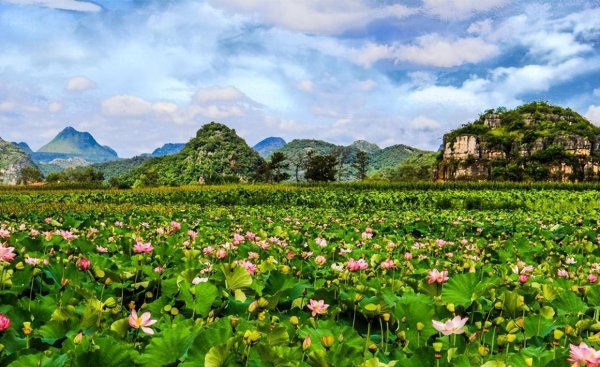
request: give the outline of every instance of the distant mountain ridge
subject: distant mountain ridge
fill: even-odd
[[[37,152],[33,153],[32,158],[36,161],[42,163],[48,163],[55,159],[81,158],[91,163],[97,163],[111,160],[115,160],[119,158],[115,150],[105,145],[101,146],[89,132],[81,132],[69,126],[61,131],[58,135],[47,144],[41,147]]]
[[[269,137],[264,139],[252,147],[254,150],[259,153],[260,156],[264,158],[268,158],[271,154],[278,150],[282,148],[287,144],[285,140],[279,137]]]
[[[187,144],[183,143],[166,143],[161,147],[154,150],[151,154],[152,157],[158,157],[175,154],[179,153],[185,146]]]

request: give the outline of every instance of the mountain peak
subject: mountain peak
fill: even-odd
[[[270,156],[274,152],[279,149],[283,147],[287,144],[285,140],[280,137],[269,137],[264,139],[255,145],[253,148],[256,152],[258,152],[261,157],[266,158]]]
[[[37,153],[56,153],[72,155],[83,158],[91,162],[99,162],[118,158],[117,153],[112,149],[106,146],[101,146],[89,132],[81,132],[69,125],[61,131],[53,140],[39,149]]]
[[[364,151],[368,153],[372,153],[377,151],[381,149],[377,144],[372,143],[365,140],[356,140],[349,146],[359,150]]]

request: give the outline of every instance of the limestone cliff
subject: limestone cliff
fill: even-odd
[[[520,181],[524,180],[539,181],[589,181],[600,180],[600,129],[573,111],[541,102],[536,102],[522,106],[510,111],[503,109],[487,111],[477,120],[445,135],[441,154],[435,172],[436,178],[440,180],[503,180]]]
[[[37,169],[35,165],[27,153],[19,147],[0,138],[0,185],[14,185],[22,181],[22,173],[25,168],[33,168]]]

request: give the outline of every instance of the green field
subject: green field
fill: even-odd
[[[600,247],[600,185],[468,184],[383,184],[271,186],[266,185],[204,186],[134,190],[0,189],[0,315],[0,366],[427,366],[569,366],[569,346],[584,343],[598,350],[600,346]]]

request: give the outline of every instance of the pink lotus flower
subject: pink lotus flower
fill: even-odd
[[[320,237],[319,237],[315,239],[316,244],[321,247],[323,248],[327,246],[327,241],[324,239]]]
[[[63,231],[65,230],[59,232],[60,236],[64,238],[63,239],[67,241],[71,241],[79,237],[70,231]]]
[[[256,236],[253,232],[247,231],[245,235],[246,238],[250,241],[254,242],[256,240]]]
[[[348,262],[347,266],[348,270],[353,271],[366,270],[368,267],[368,263],[362,258],[357,261],[358,260],[350,259]]]
[[[519,277],[519,282],[523,283],[523,284],[527,282],[529,280],[529,276],[525,274],[521,274]]]
[[[254,252],[250,251],[252,252],[248,252],[248,258],[251,260],[257,260],[261,257],[260,256],[258,253]]]
[[[591,283],[596,283],[598,279],[598,277],[597,276],[593,274],[589,274],[587,280]]]
[[[596,351],[595,349],[588,347],[583,341],[578,347],[570,343],[570,356],[568,362],[572,363],[574,367],[579,367],[584,364],[587,367],[597,367],[600,363],[600,351]]]
[[[9,231],[5,229],[0,229],[0,238],[7,239],[11,238],[10,237],[10,231]]]
[[[0,313],[0,332],[2,332],[8,329],[11,325],[11,320],[5,315]]]
[[[245,241],[245,237],[237,233],[235,233],[233,237],[233,243],[234,245],[238,245],[244,242]]]
[[[315,258],[315,263],[321,266],[325,264],[327,260],[325,260],[327,259],[323,256],[320,255]]]
[[[179,222],[175,221],[171,221],[170,225],[172,229],[176,231],[181,229],[181,224]]]
[[[438,283],[440,284],[445,282],[449,279],[447,270],[444,270],[441,272],[436,269],[434,269],[429,272],[428,279],[428,284]]]
[[[256,269],[257,271],[257,266],[251,262],[246,260],[244,260],[238,263],[246,269],[250,275],[255,275]]]
[[[329,306],[328,304],[325,304],[324,300],[321,300],[317,301],[313,299],[310,299],[307,308],[312,311],[312,316],[323,315],[327,313],[327,310]]]
[[[29,257],[25,259],[25,262],[30,265],[34,266],[38,265],[41,261],[40,259],[31,257]]]
[[[393,260],[389,259],[384,261],[380,264],[380,265],[382,269],[386,270],[389,269],[395,269],[396,267],[396,266]]]
[[[145,333],[149,335],[154,335],[154,330],[149,327],[157,322],[157,320],[151,320],[151,316],[150,312],[145,312],[139,318],[135,309],[131,309],[131,314],[128,320],[131,327],[137,329],[141,329]]]
[[[108,248],[106,247],[100,246],[96,246],[96,249],[98,253],[106,253],[108,252]]]
[[[409,252],[405,252],[404,257],[405,260],[408,261],[409,261],[413,258],[413,254]]]
[[[207,256],[213,254],[214,252],[214,248],[212,246],[208,246],[202,249],[203,253],[203,254]]]
[[[443,323],[443,322],[432,320],[433,327],[438,331],[445,335],[460,334],[464,333],[464,326],[468,320],[468,317],[462,318],[460,316],[456,316],[456,317]]]
[[[15,248],[13,247],[5,247],[5,245],[1,244],[0,245],[0,261],[4,261],[9,262],[13,261],[16,256],[16,253],[14,253]]]
[[[164,271],[164,267],[160,266],[156,266],[153,270],[155,272],[159,274],[162,274]]]
[[[139,241],[134,245],[133,250],[133,252],[136,253],[150,253],[152,252],[154,248],[151,244],[152,243],[144,243],[140,241]]]
[[[216,257],[220,259],[225,259],[223,258],[227,257],[227,251],[223,249],[218,249],[216,253]]]
[[[568,271],[564,269],[559,269],[557,272],[558,277],[564,278],[568,278],[569,276]]]
[[[81,258],[78,262],[77,264],[80,269],[84,271],[88,270],[89,269],[91,265],[91,261],[89,259],[85,258]]]

